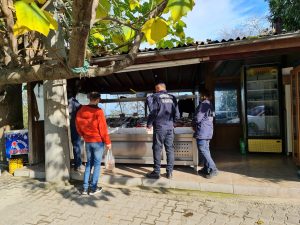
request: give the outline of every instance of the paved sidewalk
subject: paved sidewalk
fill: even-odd
[[[105,187],[103,192],[96,196],[80,196],[78,189],[81,185],[75,184],[62,187],[52,186],[44,182],[27,178],[14,177],[4,172],[0,178],[0,225],[56,224],[70,225],[83,224],[87,225],[98,224],[116,224],[123,225],[128,224],[132,225],[139,224],[154,224],[169,225],[183,224],[208,225],[212,224],[219,225],[225,224],[232,225],[249,225],[266,224],[279,225],[300,224],[300,199],[294,199],[256,198],[237,195],[214,194],[186,191],[172,191],[168,189],[159,189],[145,188],[143,189],[118,187],[120,188]]]
[[[142,165],[118,164],[113,172],[107,172],[102,168],[102,173],[99,181],[103,184],[108,185],[125,185],[129,187],[141,186],[146,187],[160,187],[172,189],[181,189],[228,193],[233,194],[280,197],[295,198],[299,198],[300,194],[300,180],[297,176],[297,168],[290,159],[279,155],[256,155],[252,156],[239,156],[235,157],[231,156],[217,158],[217,164],[220,172],[218,176],[211,179],[206,179],[197,175],[192,167],[184,166],[176,166],[173,174],[175,179],[169,180],[165,178],[165,168],[162,168],[162,177],[158,180],[146,179],[144,175],[153,169],[151,165]],[[15,175],[36,178],[45,178],[43,165],[40,167],[25,168],[16,172]],[[73,180],[83,181],[83,174],[72,170],[71,175]]]

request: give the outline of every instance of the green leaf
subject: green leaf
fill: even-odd
[[[109,0],[100,0],[99,4],[96,11],[96,18],[99,19],[103,18],[108,16],[109,13],[111,8],[111,5]]]
[[[136,32],[132,29],[130,27],[124,26],[122,28],[124,36],[124,40],[127,42],[135,37]]]
[[[163,48],[167,48],[172,49],[174,46],[174,42],[170,40],[165,40],[167,41],[162,41],[161,46],[159,47]]]
[[[189,44],[190,44],[194,43],[194,39],[190,37],[187,37],[186,39],[186,43]]]
[[[154,44],[163,38],[167,35],[168,28],[167,23],[164,19],[157,17],[149,20],[144,24],[142,28],[142,32],[144,33],[149,44]]]
[[[190,11],[193,9],[194,5],[195,5],[194,0],[169,0],[168,3],[167,7],[171,12],[171,17],[175,22],[178,21]]]
[[[27,32],[30,30],[34,30],[39,32],[46,36],[47,36],[51,28],[52,29],[57,29],[57,23],[54,19],[51,14],[47,12],[42,10],[37,6],[35,2],[33,2],[29,4],[23,1],[17,1],[14,5],[15,7],[17,20],[15,25],[14,26],[14,35],[19,35]]]

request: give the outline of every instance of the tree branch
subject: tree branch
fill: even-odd
[[[132,25],[125,22],[119,20],[115,18],[110,17],[106,17],[104,18],[95,20],[95,24],[96,23],[100,21],[111,21],[117,23],[117,24],[126,26],[136,31],[138,31],[140,30],[136,28],[132,26]]]
[[[13,70],[5,68],[1,70],[0,81],[0,85],[4,84],[8,84],[29,82],[43,80],[69,79],[78,77],[79,79],[83,74],[76,74],[72,73],[65,67],[61,64],[58,64],[49,66],[42,64],[44,65],[37,65],[29,67],[20,68],[16,68]],[[89,69],[86,75],[88,77],[93,77],[109,75],[113,73],[121,70],[133,64],[136,57],[142,40],[144,35],[140,31],[136,36],[132,47],[130,51],[122,60],[116,61],[112,61],[111,65],[104,67],[99,67],[95,68],[93,67]],[[167,1],[165,0],[159,7],[150,12],[148,18],[154,17],[160,14],[164,9],[166,7]]]
[[[13,4],[13,1],[11,0],[0,0],[0,6],[4,16],[7,29],[7,35],[6,33],[8,40],[8,53],[12,60],[13,64],[17,64],[18,60],[16,59],[18,58],[17,51],[18,51],[17,44],[17,40],[15,36],[13,34],[13,29],[14,23],[13,14],[10,8]],[[6,59],[6,64],[8,63],[9,59]]]

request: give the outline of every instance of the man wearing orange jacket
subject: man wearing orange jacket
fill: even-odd
[[[86,144],[86,149],[87,161],[85,170],[84,174],[83,185],[83,190],[82,194],[85,195],[89,194],[92,195],[96,194],[102,191],[102,187],[97,187],[101,166],[101,162],[104,149],[104,144],[108,150],[111,150],[111,141],[109,136],[105,117],[102,109],[97,106],[100,101],[100,94],[96,92],[91,92],[88,96],[90,100],[89,104],[81,107],[76,116],[76,127],[78,132],[80,136],[82,136]],[[89,185],[89,179],[91,171],[91,164],[93,164],[94,170],[91,181],[90,186]]]

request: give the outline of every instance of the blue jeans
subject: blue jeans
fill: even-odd
[[[81,157],[81,138],[77,132],[76,127],[72,127],[72,125],[70,130],[71,132],[71,140],[73,148],[74,160],[74,167],[75,169],[81,166],[82,162]]]
[[[86,149],[87,161],[85,170],[84,174],[83,187],[84,190],[88,190],[89,186],[89,181],[91,170],[91,164],[92,164],[91,160],[93,159],[94,172],[93,173],[90,185],[91,190],[95,190],[97,187],[97,185],[100,173],[102,157],[104,149],[104,143],[102,142],[86,142]]]
[[[170,130],[154,130],[153,137],[153,145],[152,150],[153,148],[154,167],[154,171],[158,174],[160,174],[161,160],[161,154],[163,146],[165,147],[166,154],[167,158],[167,164],[166,169],[167,173],[172,173],[174,165],[174,133],[173,129],[168,129]]]
[[[217,168],[211,156],[209,146],[210,140],[207,140],[197,139],[197,145],[199,153],[203,161],[204,165],[204,166],[203,170],[207,173],[210,174],[208,173],[216,172],[217,170]]]

